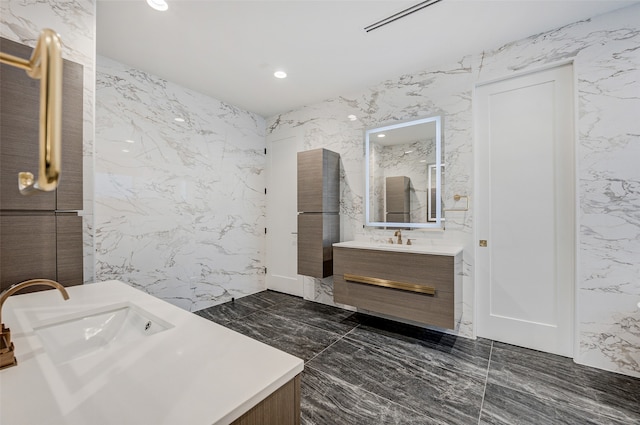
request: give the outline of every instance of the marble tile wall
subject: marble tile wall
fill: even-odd
[[[364,228],[364,166],[363,129],[395,121],[442,113],[444,117],[444,160],[446,168],[443,198],[445,208],[460,207],[453,203],[453,194],[471,195],[474,189],[473,132],[473,85],[572,59],[577,80],[578,133],[577,162],[578,221],[577,336],[579,348],[575,355],[576,362],[640,377],[640,311],[636,305],[640,298],[640,264],[637,259],[640,252],[640,170],[637,166],[640,148],[640,4],[462,58],[457,62],[398,77],[361,92],[342,96],[267,119],[267,140],[275,140],[293,132],[299,136],[299,150],[325,147],[341,154],[343,169],[341,183],[342,240],[363,239],[384,240],[389,232]],[[446,231],[412,231],[420,244],[460,244],[464,246],[463,286],[463,319],[458,331],[463,336],[473,336],[474,275],[473,208],[467,212],[446,213]],[[305,277],[305,298],[332,305],[332,278],[322,280]],[[357,115],[358,121],[348,121],[349,114]]]
[[[264,232],[265,202],[264,187],[265,147],[264,118],[103,57],[99,57],[97,70],[95,195],[96,273],[98,280],[119,279],[183,308],[193,311],[264,289]]]
[[[95,90],[95,63],[96,5],[94,0],[48,0],[8,1],[2,0],[0,4],[0,36],[34,47],[42,28],[52,28],[60,35],[63,46],[62,57],[84,66],[83,95],[84,110],[83,137],[83,155],[84,203],[83,210],[78,214],[83,216],[84,268],[84,282],[95,282],[94,270],[93,211],[94,94]]]

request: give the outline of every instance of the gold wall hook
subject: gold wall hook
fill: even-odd
[[[61,170],[61,121],[62,77],[63,63],[61,55],[61,42],[57,33],[50,29],[44,29],[41,33],[29,61],[0,51],[0,62],[19,68],[24,69],[31,78],[40,79],[39,138],[39,162],[38,179],[35,181],[33,174],[28,172],[20,172],[18,180],[19,191],[25,195],[38,191],[54,191],[57,187]]]

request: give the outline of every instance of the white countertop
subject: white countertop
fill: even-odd
[[[118,424],[152,425],[167,424],[229,424],[303,370],[302,360],[190,313],[118,281],[110,281],[67,288],[70,298],[65,302],[57,289],[13,296],[6,301],[2,313],[3,322],[11,329],[18,365],[0,371],[0,425],[54,424],[77,425]],[[124,301],[134,304],[170,323],[173,327],[154,335],[147,336],[148,340],[129,349],[110,353],[109,362],[97,355],[79,358],[56,366],[46,353],[39,338],[33,331],[32,324],[48,319]]]
[[[402,252],[433,255],[450,256],[455,256],[463,251],[463,248],[459,246],[439,246],[413,245],[402,245],[379,242],[349,241],[332,244],[335,247],[377,250],[396,252]]]

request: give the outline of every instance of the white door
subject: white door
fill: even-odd
[[[565,356],[573,356],[573,339],[575,260],[575,227],[573,73],[572,64],[557,67],[476,87],[476,128],[477,188],[476,192],[477,224],[476,232],[477,326],[478,336]]]
[[[289,137],[268,143],[267,154],[268,162],[266,212],[267,231],[266,240],[266,262],[267,266],[266,283],[268,289],[299,296],[303,296],[303,286],[301,278],[297,273],[297,152],[296,137]]]

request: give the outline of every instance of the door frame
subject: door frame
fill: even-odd
[[[580,341],[579,334],[579,287],[578,282],[579,278],[580,250],[579,216],[580,212],[579,195],[579,164],[578,159],[579,137],[579,107],[578,82],[575,58],[569,58],[529,69],[494,78],[479,81],[474,83],[472,95],[473,136],[474,167],[473,210],[475,214],[473,229],[473,244],[474,262],[473,271],[474,287],[473,338],[477,339],[479,309],[477,303],[479,298],[478,269],[479,231],[476,220],[479,209],[479,191],[478,182],[480,177],[479,168],[479,152],[478,148],[479,140],[477,91],[479,87],[567,65],[572,65],[573,93],[573,183],[573,200],[574,208],[573,217],[574,227],[573,260],[573,290],[572,311],[573,322],[571,325],[573,341],[573,349],[572,358],[576,359],[579,354]]]

